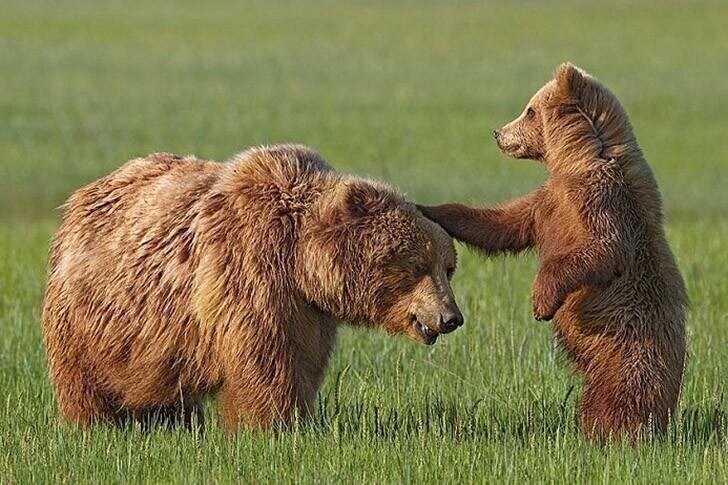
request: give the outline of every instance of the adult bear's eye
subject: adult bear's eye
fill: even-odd
[[[527,118],[532,119],[535,115],[535,111],[533,108],[529,107],[526,114],[527,116]]]

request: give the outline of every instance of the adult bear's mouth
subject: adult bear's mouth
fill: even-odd
[[[432,330],[428,327],[417,320],[416,316],[412,315],[412,324],[414,328],[418,334],[426,345],[431,345],[435,343],[440,333]]]

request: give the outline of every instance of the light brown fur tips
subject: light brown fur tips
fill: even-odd
[[[198,403],[206,395],[216,395],[223,423],[231,430],[242,424],[257,427],[290,422],[296,414],[306,415],[311,409],[335,343],[339,321],[378,327],[428,344],[463,323],[448,282],[456,261],[451,237],[388,186],[336,173],[318,154],[302,146],[281,145],[250,150],[223,164],[163,154],[132,160],[110,175],[76,191],[66,204],[63,222],[53,241],[43,316],[44,333],[51,375],[63,417],[79,424],[143,417],[151,413],[181,414],[185,420],[199,411]]]
[[[554,320],[554,330],[578,372],[584,374],[585,388],[580,404],[581,427],[587,435],[602,437],[626,435],[635,438],[650,430],[662,431],[675,410],[680,391],[685,355],[685,323],[688,300],[682,278],[663,233],[661,199],[655,179],[634,137],[627,115],[614,95],[597,80],[571,64],[559,66],[553,79],[535,94],[520,117],[494,133],[500,148],[512,157],[542,160],[551,174],[547,182],[532,193],[498,208],[471,208],[457,204],[423,208],[424,212],[458,239],[489,254],[537,248],[542,262],[533,287],[533,309],[536,320]]]

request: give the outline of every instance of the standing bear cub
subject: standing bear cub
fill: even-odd
[[[535,246],[540,251],[541,265],[533,287],[533,310],[536,320],[554,320],[555,331],[577,371],[585,376],[585,389],[580,405],[581,426],[585,434],[598,437],[621,436],[637,437],[649,430],[663,431],[676,406],[681,386],[685,353],[685,322],[688,303],[684,283],[663,233],[660,195],[652,173],[636,141],[625,111],[612,93],[591,76],[571,64],[559,66],[554,79],[537,92],[519,118],[494,133],[499,147],[510,156],[543,161],[550,174],[548,181],[533,192],[502,207],[476,209],[457,204],[422,208],[426,215],[442,225],[451,235],[489,254],[521,251]]]
[[[206,395],[217,395],[223,423],[231,430],[242,424],[262,428],[310,413],[334,344],[339,320],[383,329],[428,344],[464,323],[449,284],[456,258],[451,237],[388,186],[336,173],[318,154],[302,146],[282,145],[248,150],[224,165],[161,153],[130,161],[113,173],[75,192],[66,204],[63,222],[53,242],[43,320],[50,371],[63,417],[79,424],[144,418],[161,413],[175,419],[199,416],[199,402]]]

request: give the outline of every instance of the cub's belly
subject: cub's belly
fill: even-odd
[[[557,339],[578,368],[587,366],[596,355],[605,355],[618,350],[620,339],[627,333],[634,329],[638,313],[620,289],[611,285],[607,287],[585,287],[570,295],[554,317],[554,328]]]

